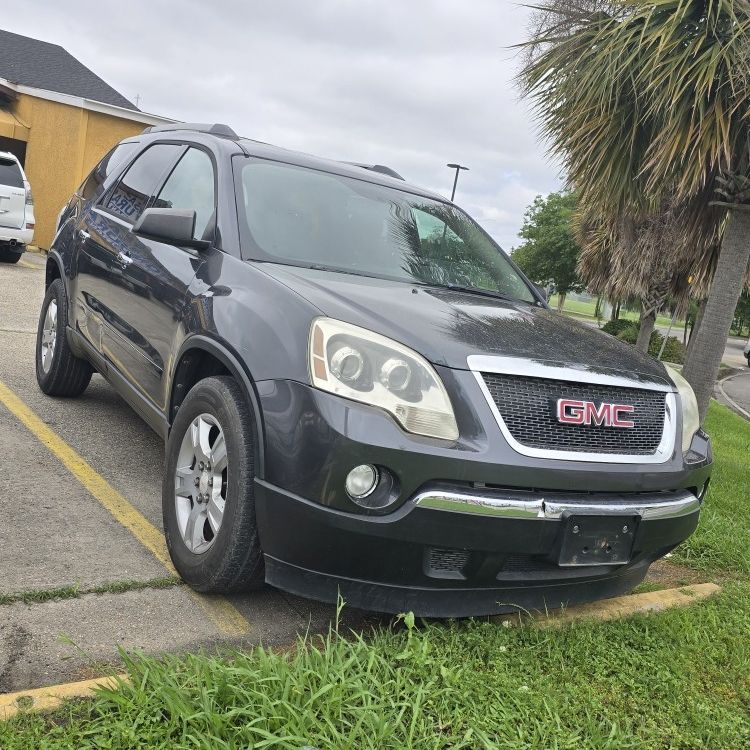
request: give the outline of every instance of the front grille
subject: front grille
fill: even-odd
[[[665,418],[666,400],[664,392],[558,380],[530,378],[513,375],[483,373],[482,377],[501,416],[513,438],[520,444],[532,448],[573,452],[631,455],[653,455],[661,442]],[[557,420],[556,405],[559,398],[570,398],[599,404],[603,402],[633,405],[635,411],[626,417],[635,423],[633,428],[624,428],[562,424]]]

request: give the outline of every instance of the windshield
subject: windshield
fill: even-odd
[[[244,210],[250,242],[249,254],[255,259],[302,265],[428,285],[469,288],[529,302],[535,301],[534,295],[496,244],[464,213],[451,205],[396,189],[310,169],[277,163],[252,161],[243,166],[241,176]]]

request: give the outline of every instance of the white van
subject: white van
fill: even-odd
[[[19,260],[27,245],[32,242],[35,223],[33,202],[31,188],[24,172],[18,160],[12,153],[0,152],[0,262],[15,263]]]

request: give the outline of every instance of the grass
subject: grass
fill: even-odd
[[[177,576],[168,576],[142,581],[116,581],[93,587],[85,588],[78,586],[71,586],[48,589],[42,589],[9,594],[0,594],[0,606],[22,602],[28,604],[37,604],[53,600],[60,600],[77,598],[89,594],[122,593],[128,591],[148,589],[163,589],[184,584]]]
[[[595,301],[588,301],[578,300],[567,297],[565,302],[564,311],[565,313],[592,319],[595,319],[595,311],[596,305]],[[636,311],[629,311],[623,308],[620,310],[620,318],[638,322],[640,318],[640,313]],[[671,317],[661,315],[657,316],[656,325],[665,327],[669,327],[671,321]],[[674,331],[681,331],[685,321],[680,320],[676,320],[673,327],[673,335],[680,335]],[[557,295],[553,295],[549,300],[549,304],[552,309],[557,309],[558,299]],[[606,322],[605,318],[602,322]]]
[[[117,692],[103,690],[95,700],[69,704],[52,715],[23,714],[0,727],[0,746],[5,750],[79,750],[140,748],[181,749],[299,748],[376,750],[513,748],[519,750],[736,749],[750,747],[750,518],[745,511],[750,493],[747,457],[750,453],[750,424],[713,403],[707,425],[713,436],[717,462],[715,478],[698,532],[679,552],[680,560],[722,577],[733,576],[719,596],[690,608],[606,623],[581,623],[553,631],[530,627],[508,628],[490,620],[415,625],[412,619],[362,635],[330,633],[325,640],[304,639],[295,650],[279,653],[261,649],[220,657],[204,655],[127,658],[132,681]]]
[[[750,424],[724,406],[713,403],[708,413],[705,428],[712,437],[716,464],[708,497],[698,530],[675,553],[674,558],[695,568],[707,571],[720,570],[750,578]]]

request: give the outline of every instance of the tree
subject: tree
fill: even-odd
[[[576,196],[571,193],[550,193],[545,199],[539,195],[525,213],[523,226],[519,234],[524,241],[521,246],[513,251],[513,259],[530,279],[541,286],[553,284],[558,295],[558,311],[563,309],[566,295],[570,292],[583,290],[583,285],[577,272],[577,265],[580,248],[573,235],[571,222],[576,203]]]
[[[636,222],[658,215],[666,204],[673,209],[687,245],[691,236],[721,236],[721,246],[701,322],[683,372],[695,390],[702,418],[706,411],[750,260],[750,117],[750,2],[746,0],[623,0],[619,2],[542,0],[521,78],[525,94],[534,99],[539,120],[556,153],[561,156],[585,210]]]

